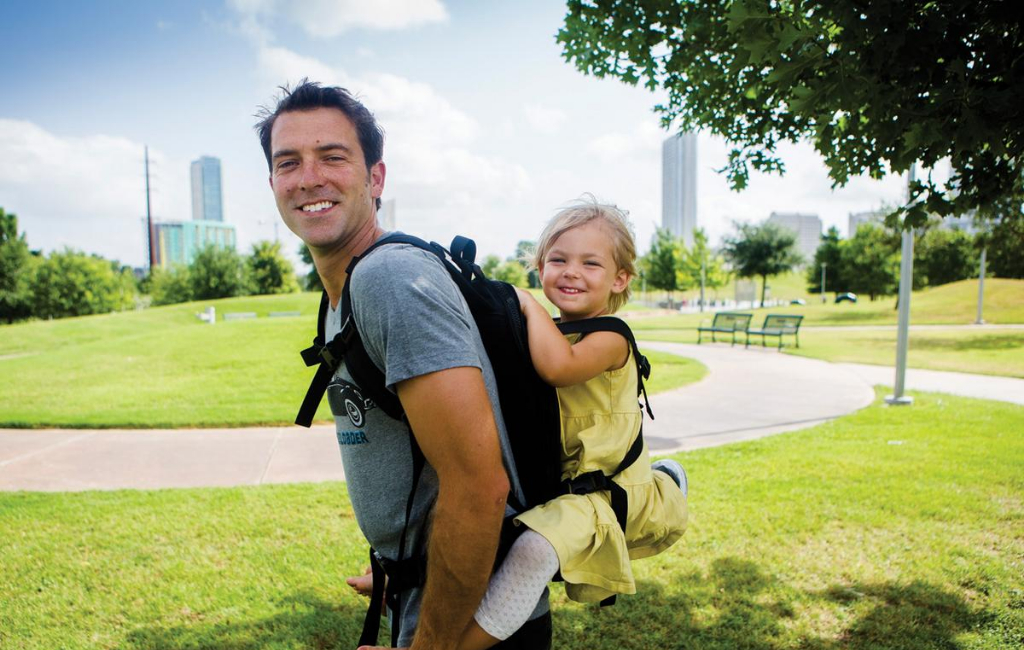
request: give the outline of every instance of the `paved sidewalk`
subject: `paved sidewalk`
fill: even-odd
[[[332,424],[306,430],[298,427],[184,430],[0,430],[0,490],[65,491],[247,485],[344,479]],[[699,360],[709,368],[709,375],[698,383],[652,397],[656,420],[645,423],[645,435],[654,454],[712,446],[803,428],[856,411],[874,401],[874,384],[891,384],[894,372],[891,368],[833,363],[778,353],[775,349],[645,342],[643,347],[681,354]],[[910,370],[907,383],[908,390],[931,390],[1024,403],[1024,380],[940,372]]]

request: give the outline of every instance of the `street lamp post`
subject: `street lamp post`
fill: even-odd
[[[896,369],[894,385],[894,393],[884,399],[888,405],[908,405],[913,403],[913,398],[904,394],[906,368],[909,333],[910,304],[912,287],[914,238],[913,230],[904,226],[902,237],[900,272],[900,279],[898,299],[898,315]],[[908,174],[907,200],[910,201],[911,186],[915,179],[915,164],[912,164]]]
[[[822,262],[821,267],[821,299],[822,303],[826,303],[827,301],[825,293],[826,279],[826,273],[827,263]]]
[[[986,271],[986,252],[987,248],[982,248],[979,265],[979,284],[977,306],[977,311],[976,324],[984,324],[983,313],[984,282]]]
[[[702,259],[701,274],[700,302],[700,313],[704,313],[705,297],[706,266],[706,258]]]

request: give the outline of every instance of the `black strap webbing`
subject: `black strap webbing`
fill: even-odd
[[[640,352],[634,336],[628,325],[620,319],[615,317],[595,317],[576,321],[558,322],[557,326],[563,334],[579,333],[584,335],[600,331],[608,331],[616,333],[624,337],[630,346],[638,369],[638,384],[637,395],[643,395],[643,404],[649,417],[653,420],[654,416],[649,403],[644,384],[644,380],[650,377],[651,367],[649,361]]]

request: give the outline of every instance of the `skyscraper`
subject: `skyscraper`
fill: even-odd
[[[687,246],[692,245],[694,231],[697,225],[697,205],[696,201],[697,185],[696,171],[697,159],[697,138],[695,133],[680,133],[665,140],[663,144],[663,180],[662,227],[668,230],[674,237],[682,237]]]
[[[219,158],[203,156],[191,163],[192,220],[217,221],[223,221],[221,185],[221,167]]]
[[[819,245],[822,231],[822,223],[819,217],[814,214],[784,213],[772,212],[767,223],[772,223],[791,231],[796,235],[796,248],[803,255],[805,264],[813,260],[816,251]]]

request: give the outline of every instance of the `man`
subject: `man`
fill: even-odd
[[[404,536],[413,550],[427,548],[426,585],[402,593],[391,623],[400,626],[399,646],[417,648],[454,648],[483,596],[493,564],[510,481],[511,454],[500,416],[493,375],[469,309],[444,267],[434,255],[405,245],[387,245],[368,254],[354,270],[350,290],[356,325],[371,360],[384,373],[388,389],[396,393],[427,464],[413,494],[413,455],[408,427],[365,399],[343,365],[327,388],[356,519],[371,545],[385,558],[398,559],[409,500],[411,504],[410,525]],[[268,108],[257,128],[270,168],[270,182],[283,222],[307,244],[330,301],[325,324],[328,341],[341,329],[340,299],[349,263],[383,235],[376,216],[384,186],[383,133],[370,112],[344,89],[305,82],[285,93],[272,112]],[[498,648],[545,648],[550,646],[550,614],[545,593],[530,622]],[[513,473],[511,486],[519,489]]]

